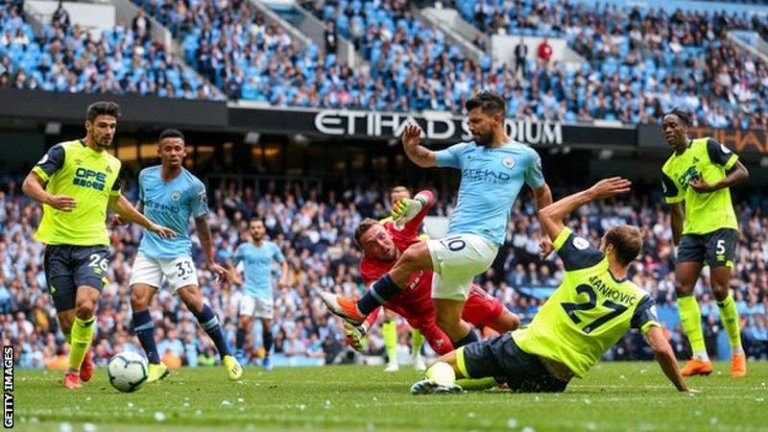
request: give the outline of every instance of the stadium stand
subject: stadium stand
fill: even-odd
[[[220,91],[199,79],[192,69],[180,62],[163,44],[144,38],[138,38],[133,30],[117,24],[111,31],[105,31],[97,38],[76,24],[66,27],[58,21],[42,25],[39,31],[35,32],[18,8],[5,2],[0,8],[0,84],[19,89],[25,89],[77,93],[126,94],[155,95],[161,97],[196,99],[219,99],[223,97]]]
[[[728,5],[721,5],[719,11],[689,9],[672,11],[606,2],[591,4],[587,2],[538,2],[520,1],[511,3],[489,0],[469,0],[455,3],[465,19],[489,34],[500,32],[515,35],[564,38],[572,48],[589,62],[582,67],[582,73],[565,71],[565,88],[575,89],[578,111],[585,103],[590,116],[596,118],[619,119],[627,123],[645,122],[658,116],[657,100],[663,112],[674,106],[683,106],[696,113],[695,123],[715,127],[756,128],[765,127],[768,104],[766,97],[766,65],[745,52],[736,49],[726,36],[727,31],[738,30],[765,33],[767,16],[728,10]],[[555,99],[574,99],[563,95],[555,83]],[[591,84],[586,89],[578,82],[586,80]]]
[[[301,2],[324,21],[333,21],[338,32],[353,41],[367,63],[359,69],[337,64],[334,53],[324,53],[313,43],[303,50],[277,24],[269,22],[246,1],[184,2],[133,0],[172,32],[183,49],[183,63],[161,44],[147,40],[136,49],[132,30],[117,28],[100,43],[93,43],[75,26],[66,31],[49,25],[41,38],[36,37],[20,15],[4,5],[0,25],[0,60],[3,67],[0,85],[49,90],[153,94],[188,98],[219,99],[220,92],[196,79],[182,64],[190,65],[228,97],[283,106],[349,108],[371,108],[388,111],[463,111],[463,101],[477,88],[487,88],[510,96],[509,112],[516,117],[534,120],[554,120],[568,123],[610,120],[632,123],[648,123],[673,106],[684,106],[695,112],[694,124],[713,127],[764,128],[768,123],[767,71],[765,64],[722,38],[726,30],[737,29],[765,33],[765,18],[694,11],[669,12],[560,2],[518,2],[508,9],[503,2],[471,1],[456,3],[464,18],[491,34],[501,29],[512,35],[562,37],[587,60],[578,69],[556,62],[543,65],[530,59],[522,74],[509,62],[495,63],[487,56],[477,62],[414,14],[408,3],[391,0],[379,1]]]

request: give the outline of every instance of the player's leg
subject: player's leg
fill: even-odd
[[[426,242],[420,242],[412,245],[404,252],[390,271],[372,284],[369,290],[356,302],[338,295],[327,293],[321,293],[322,300],[331,311],[353,325],[359,325],[364,321],[366,316],[396,295],[406,286],[410,276],[415,271],[432,269],[432,256]]]
[[[238,360],[244,363],[249,363],[250,355],[246,356],[245,349],[246,343],[250,330],[252,327],[252,319],[256,305],[256,300],[254,296],[248,294],[244,294],[240,302],[238,318],[238,325],[236,335],[236,356]]]
[[[168,280],[169,284],[189,310],[196,318],[199,324],[212,340],[222,359],[222,363],[227,371],[230,379],[238,379],[242,376],[243,370],[241,365],[233,355],[224,335],[218,318],[208,304],[204,302],[201,290],[199,289],[197,277],[197,270],[191,257],[181,257],[163,263],[162,267],[163,273]]]
[[[203,300],[202,293],[197,285],[186,285],[177,290],[179,297],[196,318],[199,324],[212,340],[222,359],[222,363],[228,372],[230,379],[239,379],[243,372],[242,367],[232,354],[224,335],[219,320],[212,310]]]
[[[462,234],[435,241],[431,240],[426,242],[435,267],[433,276],[432,297],[438,326],[452,339],[455,348],[478,340],[476,335],[471,326],[461,318],[464,305],[470,294],[470,289],[475,276],[484,272],[490,267],[498,252],[498,248],[479,236],[468,234]]]
[[[272,365],[270,355],[273,344],[272,323],[271,319],[265,318],[261,318],[262,328],[262,337],[264,352],[265,352],[264,357],[262,364],[265,370],[270,371],[272,370]]]
[[[734,301],[730,291],[730,282],[738,234],[737,230],[723,229],[715,232],[708,236],[707,247],[707,261],[710,265],[711,273],[710,277],[713,293],[719,309],[722,323],[727,332],[731,348],[732,360],[731,374],[735,377],[744,377],[746,373],[746,359],[741,340],[739,315]]]
[[[388,309],[384,309],[384,321],[382,325],[382,335],[388,360],[388,364],[384,371],[389,372],[395,372],[399,370],[399,366],[397,358],[397,349],[398,335],[396,319],[396,314],[392,311]]]
[[[103,290],[110,254],[109,249],[105,246],[98,246],[94,247],[71,247],[71,261],[73,268],[73,280],[77,288],[75,300],[75,317],[71,332],[71,347],[69,361],[69,372],[78,371],[80,380],[87,381],[92,377],[94,367],[91,354],[89,353],[96,328],[95,321],[97,308],[101,292]]]
[[[67,343],[71,344],[71,331],[75,318],[75,299],[76,287],[73,277],[73,273],[70,266],[70,253],[71,247],[67,246],[52,245],[46,247],[44,255],[44,267],[46,280],[51,298],[56,310],[60,328]]]
[[[679,246],[675,269],[676,291],[681,324],[687,336],[693,352],[693,357],[680,372],[685,376],[700,375],[708,375],[713,369],[707,353],[703,335],[700,310],[694,292],[695,285],[700,275],[703,265],[705,248],[703,237],[692,235],[684,235]]]
[[[261,320],[262,330],[262,341],[265,354],[264,358],[262,361],[262,366],[268,371],[272,371],[272,365],[270,355],[273,343],[273,338],[271,321],[274,314],[274,302],[270,291],[268,296],[257,297],[253,316],[256,318]]]
[[[50,295],[57,312],[57,319],[65,341],[72,346],[71,333],[75,320],[76,288],[70,263],[71,246],[47,246],[44,255],[44,261],[45,273]],[[77,388],[81,387],[79,375],[66,373],[63,383],[66,388]]]
[[[483,325],[489,327],[500,334],[517,329],[520,324],[520,319],[516,314],[512,313],[505,308],[502,303],[490,295],[484,290],[478,286],[473,284],[470,289],[470,293],[466,303],[462,312],[462,319],[471,324],[476,325]]]
[[[412,353],[414,360],[414,367],[417,371],[422,372],[426,370],[426,364],[421,353],[422,348],[424,344],[425,338],[421,331],[417,328],[413,328],[411,332],[411,347]]]
[[[457,379],[456,383],[465,388],[490,388],[503,378],[510,389],[519,391],[534,392],[563,392],[573,374],[566,370],[561,372],[567,376],[557,377],[543,363],[541,359],[522,350],[515,342],[510,332],[485,341],[471,344],[461,348],[440,358],[440,362],[448,363],[452,368]],[[434,365],[427,372],[428,376],[437,372]]]
[[[433,298],[433,304],[435,308],[437,325],[449,336],[455,347],[459,347],[477,341],[478,339],[471,325],[461,319],[462,312],[465,302],[460,300],[437,298]]]
[[[459,392],[463,389],[479,390],[493,387],[498,383],[494,377],[504,375],[491,347],[494,339],[486,341],[474,343],[443,354],[438,360],[427,369],[424,379],[414,384],[411,388],[412,394],[446,393]],[[472,371],[470,372],[467,367],[466,350],[470,350],[473,354],[469,357],[472,364]],[[445,363],[453,370],[453,376],[446,375]]]
[[[157,347],[155,337],[155,329],[149,309],[152,299],[163,281],[162,264],[157,260],[148,258],[142,255],[138,255],[133,263],[129,284],[131,293],[132,323],[133,330],[148,359],[148,382],[154,382],[166,378],[170,373],[167,367],[161,360]]]

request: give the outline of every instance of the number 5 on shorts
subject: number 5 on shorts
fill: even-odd
[[[724,255],[726,251],[725,248],[725,240],[723,239],[719,239],[716,244],[716,254],[719,255]]]

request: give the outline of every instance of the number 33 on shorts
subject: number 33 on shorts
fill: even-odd
[[[157,288],[161,287],[162,279],[165,278],[173,291],[175,291],[182,287],[192,285],[198,285],[197,272],[195,265],[191,257],[182,257],[170,259],[162,259],[150,258],[143,255],[138,255],[134,262],[130,284],[143,283]]]

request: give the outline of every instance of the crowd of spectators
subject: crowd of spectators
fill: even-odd
[[[725,7],[719,12],[645,9],[635,5],[621,6],[613,2],[598,2],[593,5],[562,0],[544,2],[488,0],[469,0],[455,3],[465,19],[487,34],[502,33],[516,35],[565,38],[568,45],[587,60],[583,75],[575,81],[587,79],[586,99],[597,99],[586,106],[588,115],[595,118],[611,118],[645,122],[644,112],[654,119],[656,99],[665,111],[670,106],[684,106],[695,113],[697,124],[715,127],[750,128],[765,128],[768,124],[768,71],[765,64],[743,50],[738,50],[726,36],[729,30],[752,31],[764,36],[768,30],[765,15],[727,12]],[[573,98],[555,91],[556,99],[571,102]]]
[[[324,50],[314,44],[304,47],[245,0],[133,1],[142,8],[130,25],[120,24],[97,40],[61,13],[35,35],[19,8],[9,4],[0,7],[0,86],[54,91],[153,94],[161,96],[207,99],[227,98],[258,101],[277,106],[351,108],[396,111],[438,110],[462,114],[465,100],[477,89],[490,89],[508,96],[510,116],[532,120],[553,120],[571,123],[602,119],[634,124],[654,121],[673,106],[685,107],[694,113],[694,125],[743,129],[768,127],[768,67],[724,38],[726,29],[766,31],[762,18],[718,13],[630,9],[606,2],[593,6],[560,0],[548,2],[477,0],[455,3],[465,18],[484,31],[566,39],[569,46],[587,60],[577,67],[554,60],[551,46],[545,41],[523,61],[493,62],[487,54],[477,61],[414,14],[410,3],[402,0],[301,1],[301,5],[315,13],[326,25]],[[150,38],[150,16],[169,29],[182,47],[183,59],[177,59],[171,49]],[[336,50],[339,35],[352,41],[366,64],[354,68],[337,61]],[[205,79],[200,81],[189,65]]]
[[[74,93],[127,94],[154,95],[161,97],[193,99],[223,99],[223,93],[202,79],[186,64],[178,59],[169,47],[149,37],[148,21],[139,14],[129,27],[121,22],[113,28],[98,34],[86,31],[78,24],[71,24],[68,13],[54,13],[51,23],[43,25],[36,33],[26,20],[21,8],[5,3],[0,6],[0,85],[20,89],[39,90]]]
[[[319,193],[316,189],[302,190],[299,184],[273,184],[257,193],[253,189],[222,185],[211,192],[211,212],[208,219],[215,239],[217,261],[226,263],[243,237],[248,219],[254,215],[263,216],[269,236],[281,247],[290,267],[290,287],[275,291],[274,358],[285,365],[294,360],[316,360],[319,364],[352,360],[343,341],[343,329],[339,320],[328,314],[317,293],[328,290],[355,296],[364,291],[357,266],[361,255],[351,239],[354,228],[364,216],[382,217],[387,214],[386,194],[376,183],[369,187],[360,185]],[[0,188],[0,330],[4,343],[17,346],[18,363],[23,367],[65,367],[67,347],[57,329],[55,313],[47,291],[42,262],[43,246],[31,238],[41,215],[40,207],[20,195],[18,179],[4,178]],[[658,201],[659,191],[641,190],[625,199],[586,206],[572,217],[570,224],[578,233],[595,241],[607,227],[620,222],[642,226],[646,234],[643,256],[632,266],[631,279],[654,296],[678,356],[685,358],[688,348],[677,318],[671,256],[669,215]],[[492,269],[477,279],[480,284],[526,322],[530,321],[550,291],[562,277],[563,267],[555,255],[539,258],[540,232],[531,201],[523,200],[515,207],[508,231],[507,241]],[[741,228],[737,259],[731,284],[740,314],[744,345],[750,358],[768,358],[768,249],[766,204],[755,195],[737,205]],[[103,365],[114,352],[140,349],[131,332],[128,279],[141,231],[135,225],[111,230],[113,255],[98,312],[98,328],[94,344],[97,364]],[[169,365],[209,366],[217,362],[213,346],[197,325],[193,317],[168,290],[162,289],[151,306],[160,354]],[[240,290],[228,283],[213,280],[196,245],[194,254],[199,267],[200,284],[208,302],[221,319],[227,338],[233,343]],[[722,328],[706,275],[696,287],[711,355],[717,355],[717,338]],[[651,355],[637,333],[632,333],[609,353],[608,358],[645,358]],[[377,327],[370,334],[368,355],[383,355],[383,343]],[[253,331],[247,347],[253,361],[262,356],[260,331]],[[435,215],[451,214],[453,194],[441,192]],[[406,350],[407,330],[401,327],[402,350]],[[135,195],[135,187],[127,186],[124,191],[129,196]],[[567,193],[568,189],[556,189],[557,196]]]

